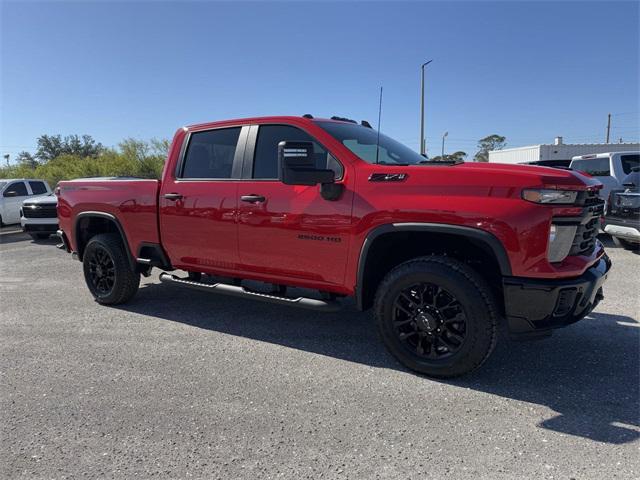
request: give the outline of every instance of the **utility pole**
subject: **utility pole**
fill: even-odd
[[[8,154],[4,154],[4,158],[6,162],[7,166],[8,168],[10,164],[9,161],[10,155]]]
[[[611,115],[609,112],[608,117],[607,127],[606,134],[606,143],[608,144],[610,140],[610,136],[611,120]]]
[[[445,142],[445,139],[448,135],[448,131],[444,133],[442,137],[442,147],[441,160],[444,161]]]
[[[424,133],[424,115],[425,117],[424,108],[424,101],[425,71],[425,67],[433,61],[429,60],[421,65],[421,117],[420,140],[420,154],[424,156],[426,155],[426,145]]]

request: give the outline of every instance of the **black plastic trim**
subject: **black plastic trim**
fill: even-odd
[[[79,247],[80,241],[78,227],[80,220],[87,218],[103,218],[112,221],[116,226],[122,238],[129,262],[132,268],[136,267],[135,259],[131,253],[125,232],[118,219],[113,215],[106,212],[94,211],[87,211],[77,214],[74,225],[74,234],[76,242],[78,259],[82,262],[84,247],[81,251]]]
[[[157,243],[149,242],[141,242],[138,247],[136,261],[141,263],[166,270],[174,270],[169,259],[161,245]],[[154,256],[150,257],[146,252],[143,256],[142,250],[146,248],[151,250]],[[148,262],[138,260],[143,258],[151,261]]]
[[[497,259],[501,274],[509,277],[512,273],[509,259],[499,239],[489,232],[469,227],[454,225],[434,223],[396,223],[392,224],[386,224],[376,227],[369,232],[363,243],[359,257],[355,298],[358,310],[364,310],[362,286],[364,283],[364,273],[367,257],[371,246],[377,237],[384,234],[398,232],[428,232],[450,234],[468,238],[484,243],[489,247]]]
[[[576,278],[568,279],[536,279],[517,277],[507,277],[503,279],[503,286],[505,306],[505,314],[510,335],[514,336],[527,335],[533,332],[543,332],[562,327],[578,321],[591,312],[603,297],[602,288],[611,267],[611,260],[605,255],[582,275]]]

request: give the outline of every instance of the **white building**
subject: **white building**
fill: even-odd
[[[489,162],[498,163],[520,164],[525,163],[536,163],[544,165],[561,166],[568,166],[571,159],[575,156],[599,153],[605,153],[621,151],[635,151],[640,150],[640,143],[611,143],[589,144],[564,144],[562,137],[556,137],[554,144],[543,144],[497,150],[489,152]]]

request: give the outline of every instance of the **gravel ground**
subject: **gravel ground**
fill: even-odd
[[[96,305],[84,285],[80,265],[49,241],[35,243],[22,234],[0,232],[1,431],[0,478],[317,478],[504,478],[603,479],[640,477],[639,364],[639,256],[607,244],[614,264],[605,292],[606,298],[589,318],[538,343],[502,343],[482,370],[456,381],[434,381],[406,371],[388,355],[376,336],[370,313],[359,313],[352,307],[338,314],[325,314],[176,289],[159,283],[156,274],[146,280],[134,301],[118,309]]]

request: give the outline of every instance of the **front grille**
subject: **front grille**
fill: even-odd
[[[572,246],[568,255],[588,255],[592,253],[595,247],[596,239],[599,230],[600,218],[604,212],[604,206],[605,202],[599,196],[597,190],[588,190],[590,191],[581,192],[576,204],[583,207],[583,212],[581,216],[577,221],[577,227],[576,232]]]
[[[22,209],[25,218],[57,218],[57,210],[55,205],[24,205]]]

